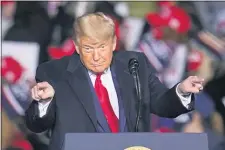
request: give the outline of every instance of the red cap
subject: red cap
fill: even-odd
[[[162,39],[163,35],[163,33],[160,27],[156,27],[151,30],[151,31],[155,38],[158,39]]]
[[[160,13],[151,13],[146,15],[146,18],[148,22],[153,28],[156,27],[169,27],[173,29],[178,33],[186,33],[190,30],[191,26],[191,21],[189,16],[183,9],[176,6],[172,6],[170,7],[163,7]]]
[[[67,39],[63,44],[61,47],[57,47],[51,46],[48,48],[48,52],[51,58],[54,59],[59,59],[65,56],[67,56],[72,55],[75,51],[75,47],[74,43],[72,39]]]

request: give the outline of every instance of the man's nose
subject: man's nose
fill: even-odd
[[[100,59],[100,55],[98,51],[96,49],[93,54],[93,59],[94,61],[98,61]]]

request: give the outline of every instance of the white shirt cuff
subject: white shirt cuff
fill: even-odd
[[[45,101],[47,100],[43,101],[39,102],[41,101],[38,102],[39,113],[39,117],[41,118],[45,115],[46,115],[49,104],[50,106],[51,100],[49,100]]]
[[[190,106],[189,104],[191,103],[191,100],[192,94],[188,95],[185,95],[185,96],[178,92],[178,89],[179,83],[176,88],[176,93],[180,99],[181,101],[181,102],[185,108],[189,109],[189,105]]]

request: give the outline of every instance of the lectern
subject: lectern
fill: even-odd
[[[203,133],[201,134],[196,134],[174,133],[120,133],[116,134],[108,133],[68,133],[65,137],[63,148],[63,150],[208,150],[208,144],[207,135]]]

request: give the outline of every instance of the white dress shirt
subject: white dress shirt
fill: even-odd
[[[111,71],[109,68],[108,70],[104,72],[105,73],[101,75],[101,79],[102,83],[105,87],[107,89],[110,101],[111,104],[115,114],[119,119],[119,110],[118,99],[115,87],[113,81]],[[37,104],[39,104],[38,107],[39,107],[40,117],[42,117],[46,114],[47,110],[48,107],[51,101],[42,101]],[[191,95],[190,95],[187,97],[182,96],[178,91],[176,87],[176,92],[181,101],[184,106],[184,107],[188,108],[189,105],[191,101]],[[96,75],[91,72],[89,72],[89,75],[93,85],[94,86],[96,78]]]

